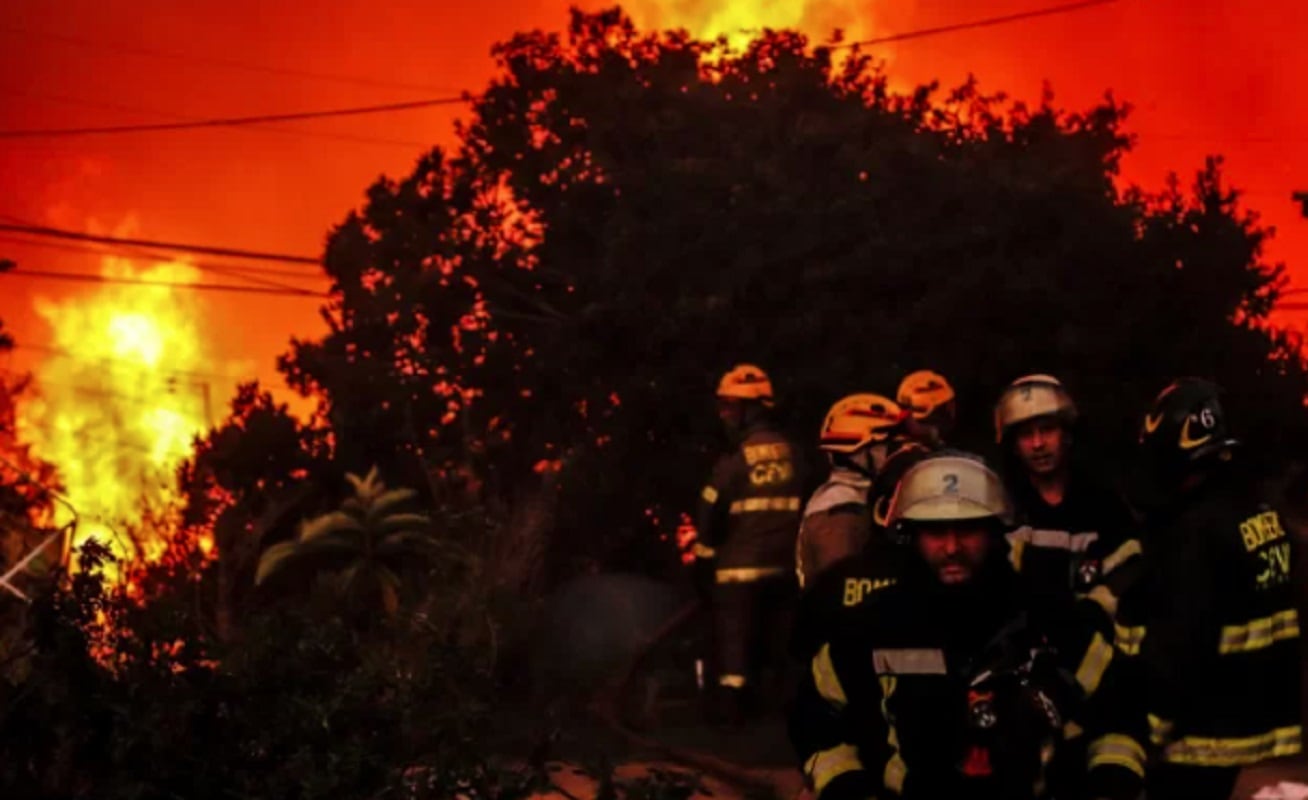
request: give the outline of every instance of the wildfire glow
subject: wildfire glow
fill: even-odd
[[[845,41],[858,41],[876,36],[874,10],[868,1],[841,0],[640,0],[630,4],[634,16],[646,27],[683,27],[696,36],[704,38],[725,36],[732,48],[741,49],[766,28],[801,30],[817,42],[825,42],[835,29],[843,30]]]
[[[93,537],[102,541],[118,558],[136,562],[156,560],[168,545],[168,511],[176,499],[175,470],[192,450],[193,437],[210,426],[210,387],[195,371],[206,367],[200,309],[193,292],[164,286],[105,284],[90,292],[58,301],[36,298],[35,308],[51,327],[52,353],[34,370],[35,389],[17,409],[21,436],[33,445],[34,454],[55,465],[65,495],[79,514],[72,547]],[[177,283],[195,282],[196,270],[182,263],[167,263],[138,271],[128,259],[105,257],[100,274],[106,277]],[[72,513],[61,508],[64,523]]]

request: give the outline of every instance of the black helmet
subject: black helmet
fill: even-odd
[[[1222,390],[1214,383],[1199,378],[1182,378],[1173,382],[1158,395],[1142,422],[1139,441],[1155,470],[1168,477],[1179,477],[1197,466],[1214,458],[1229,459],[1231,450],[1240,442],[1231,436],[1225,414],[1220,401]]]

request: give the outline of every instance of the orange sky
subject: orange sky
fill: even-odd
[[[7,68],[0,78],[1,128],[109,125],[340,107],[416,99],[482,86],[493,71],[488,48],[516,30],[564,25],[567,4],[561,0],[464,2],[327,0],[309,6],[288,0],[169,1],[11,0],[0,9],[0,40]],[[1308,188],[1308,108],[1292,85],[1308,73],[1308,16],[1287,0],[1120,0],[1113,4],[1064,15],[904,42],[886,51],[897,79],[960,81],[970,69],[987,87],[1033,98],[1047,78],[1064,105],[1084,106],[1109,89],[1138,108],[1131,127],[1141,135],[1138,150],[1126,164],[1130,179],[1155,188],[1169,168],[1190,173],[1208,152],[1227,155],[1229,176],[1248,191],[1247,202],[1279,229],[1271,255],[1288,263],[1295,281],[1308,287],[1308,224],[1288,197],[1294,188]],[[391,140],[360,142],[253,129],[222,129],[38,141],[0,139],[0,214],[67,228],[111,230],[151,238],[317,255],[329,227],[360,201],[365,187],[379,174],[403,175],[419,150],[412,142],[448,142],[456,107],[286,125],[285,129]],[[213,293],[202,297],[212,323],[216,373],[274,378],[273,360],[292,335],[312,336],[321,330],[314,301]],[[884,0],[812,3],[800,17],[819,31],[832,24],[858,25],[860,33],[879,35],[1037,8],[1057,0]],[[77,284],[0,277],[0,318],[24,344],[48,344],[48,330],[32,309],[35,295],[59,298],[87,290]],[[710,0],[639,0],[637,18],[697,27],[721,4]],[[30,268],[95,272],[96,262],[78,254],[0,243],[0,254]],[[369,86],[238,70],[203,61],[216,59],[430,86],[426,89]],[[42,38],[44,32],[117,46],[189,53],[196,61],[164,60]],[[19,351],[9,364],[24,369],[40,351]],[[803,6],[802,0],[746,5]],[[1288,314],[1281,321],[1301,327],[1302,318]]]

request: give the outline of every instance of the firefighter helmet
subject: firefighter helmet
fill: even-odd
[[[901,382],[897,391],[897,402],[918,420],[927,420],[937,413],[942,411],[951,415],[955,396],[954,389],[942,375],[928,370],[920,370],[909,374]]]
[[[864,393],[846,396],[834,404],[826,416],[820,434],[819,447],[825,451],[837,453],[853,453],[871,444],[887,441],[904,420],[905,414],[895,402],[881,395]]]
[[[1058,379],[1050,375],[1036,374],[1017,378],[1001,394],[995,410],[996,443],[1002,442],[1006,434],[1019,423],[1040,417],[1054,416],[1067,426],[1075,422],[1078,413],[1070,395]]]
[[[1173,382],[1158,395],[1142,422],[1139,441],[1155,465],[1164,470],[1182,471],[1187,466],[1216,455],[1228,454],[1240,442],[1230,434],[1225,412],[1221,403],[1222,390],[1216,384],[1197,378],[1183,378]]]
[[[723,375],[718,385],[717,396],[721,398],[758,401],[769,406],[773,404],[773,393],[771,381],[763,369],[751,364],[739,364]]]
[[[932,523],[954,521],[994,520],[1008,522],[1011,516],[1011,507],[1000,477],[978,457],[954,451],[942,451],[923,458],[907,470],[901,479],[891,502],[888,523]]]

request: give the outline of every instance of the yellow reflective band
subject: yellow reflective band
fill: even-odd
[[[710,559],[716,557],[716,553],[715,549],[697,541],[692,547],[692,553],[696,558],[703,559]]]
[[[1115,628],[1115,646],[1125,655],[1138,655],[1146,632],[1145,626],[1128,627],[1116,623]]]
[[[721,687],[734,688],[738,689],[746,687],[746,676],[738,674],[723,673],[719,677],[718,682]]]
[[[1150,713],[1147,718],[1150,729],[1150,735],[1151,743],[1156,746],[1161,746],[1170,739],[1175,724],[1172,720],[1167,720]]]
[[[1302,727],[1297,725],[1276,729],[1256,736],[1233,738],[1184,737],[1168,744],[1163,751],[1164,759],[1169,763],[1186,765],[1215,767],[1247,765],[1275,758],[1298,754],[1302,748]]]
[[[1010,540],[1009,560],[1015,572],[1021,573],[1022,567],[1022,560],[1026,542],[1021,540]]]
[[[835,669],[830,654],[830,644],[824,644],[811,663],[811,670],[816,689],[821,697],[829,702],[842,707],[848,704],[848,700]]]
[[[1129,736],[1117,734],[1108,734],[1091,743],[1088,749],[1088,765],[1090,769],[1105,765],[1115,765],[1128,769],[1139,776],[1144,777],[1146,757],[1143,747]]]
[[[902,794],[904,784],[908,770],[906,762],[902,758],[897,731],[893,719],[888,709],[888,703],[897,686],[897,677],[883,675],[878,678],[882,689],[881,712],[887,724],[887,742],[893,754],[887,761],[883,771],[883,785],[897,794]]]
[[[796,496],[785,497],[781,496],[774,497],[755,497],[734,501],[729,508],[729,513],[733,515],[748,513],[779,511],[798,512],[801,507],[801,499]]]
[[[1079,553],[1087,551],[1100,536],[1097,532],[1072,533],[1064,530],[1035,529],[1029,526],[1023,526],[1006,535],[1011,543],[1023,542],[1042,549],[1053,549]]]
[[[1143,554],[1142,547],[1139,541],[1135,539],[1129,539],[1121,545],[1111,554],[1102,561],[1102,574],[1108,575],[1132,557]]]
[[[1063,739],[1068,740],[1076,739],[1085,734],[1084,730],[1076,721],[1068,721],[1063,728]]]
[[[715,577],[717,583],[747,583],[777,576],[784,575],[788,572],[787,568],[781,567],[747,567],[745,568],[728,568],[716,570]]]
[[[811,779],[816,794],[820,795],[829,783],[841,775],[863,769],[857,750],[853,745],[841,744],[833,748],[815,753],[806,761],[804,773]]]
[[[878,675],[900,675],[905,674],[928,675],[942,675],[947,674],[944,652],[939,649],[911,648],[897,648],[895,649],[875,649],[872,653],[874,669]]]
[[[1086,596],[1090,600],[1098,605],[1111,617],[1116,615],[1116,611],[1118,604],[1118,599],[1110,589],[1104,584],[1100,584],[1091,590]]]
[[[1076,679],[1088,695],[1092,695],[1097,689],[1112,658],[1113,649],[1100,633],[1095,633],[1076,672]]]
[[[719,497],[719,493],[717,489],[711,485],[709,486],[705,486],[701,492],[701,498],[706,502],[710,504],[715,504]]]
[[[1300,635],[1296,609],[1287,609],[1271,616],[1254,620],[1245,625],[1229,626],[1222,627],[1219,649],[1219,654],[1244,653],[1266,648],[1278,641],[1296,638]]]

